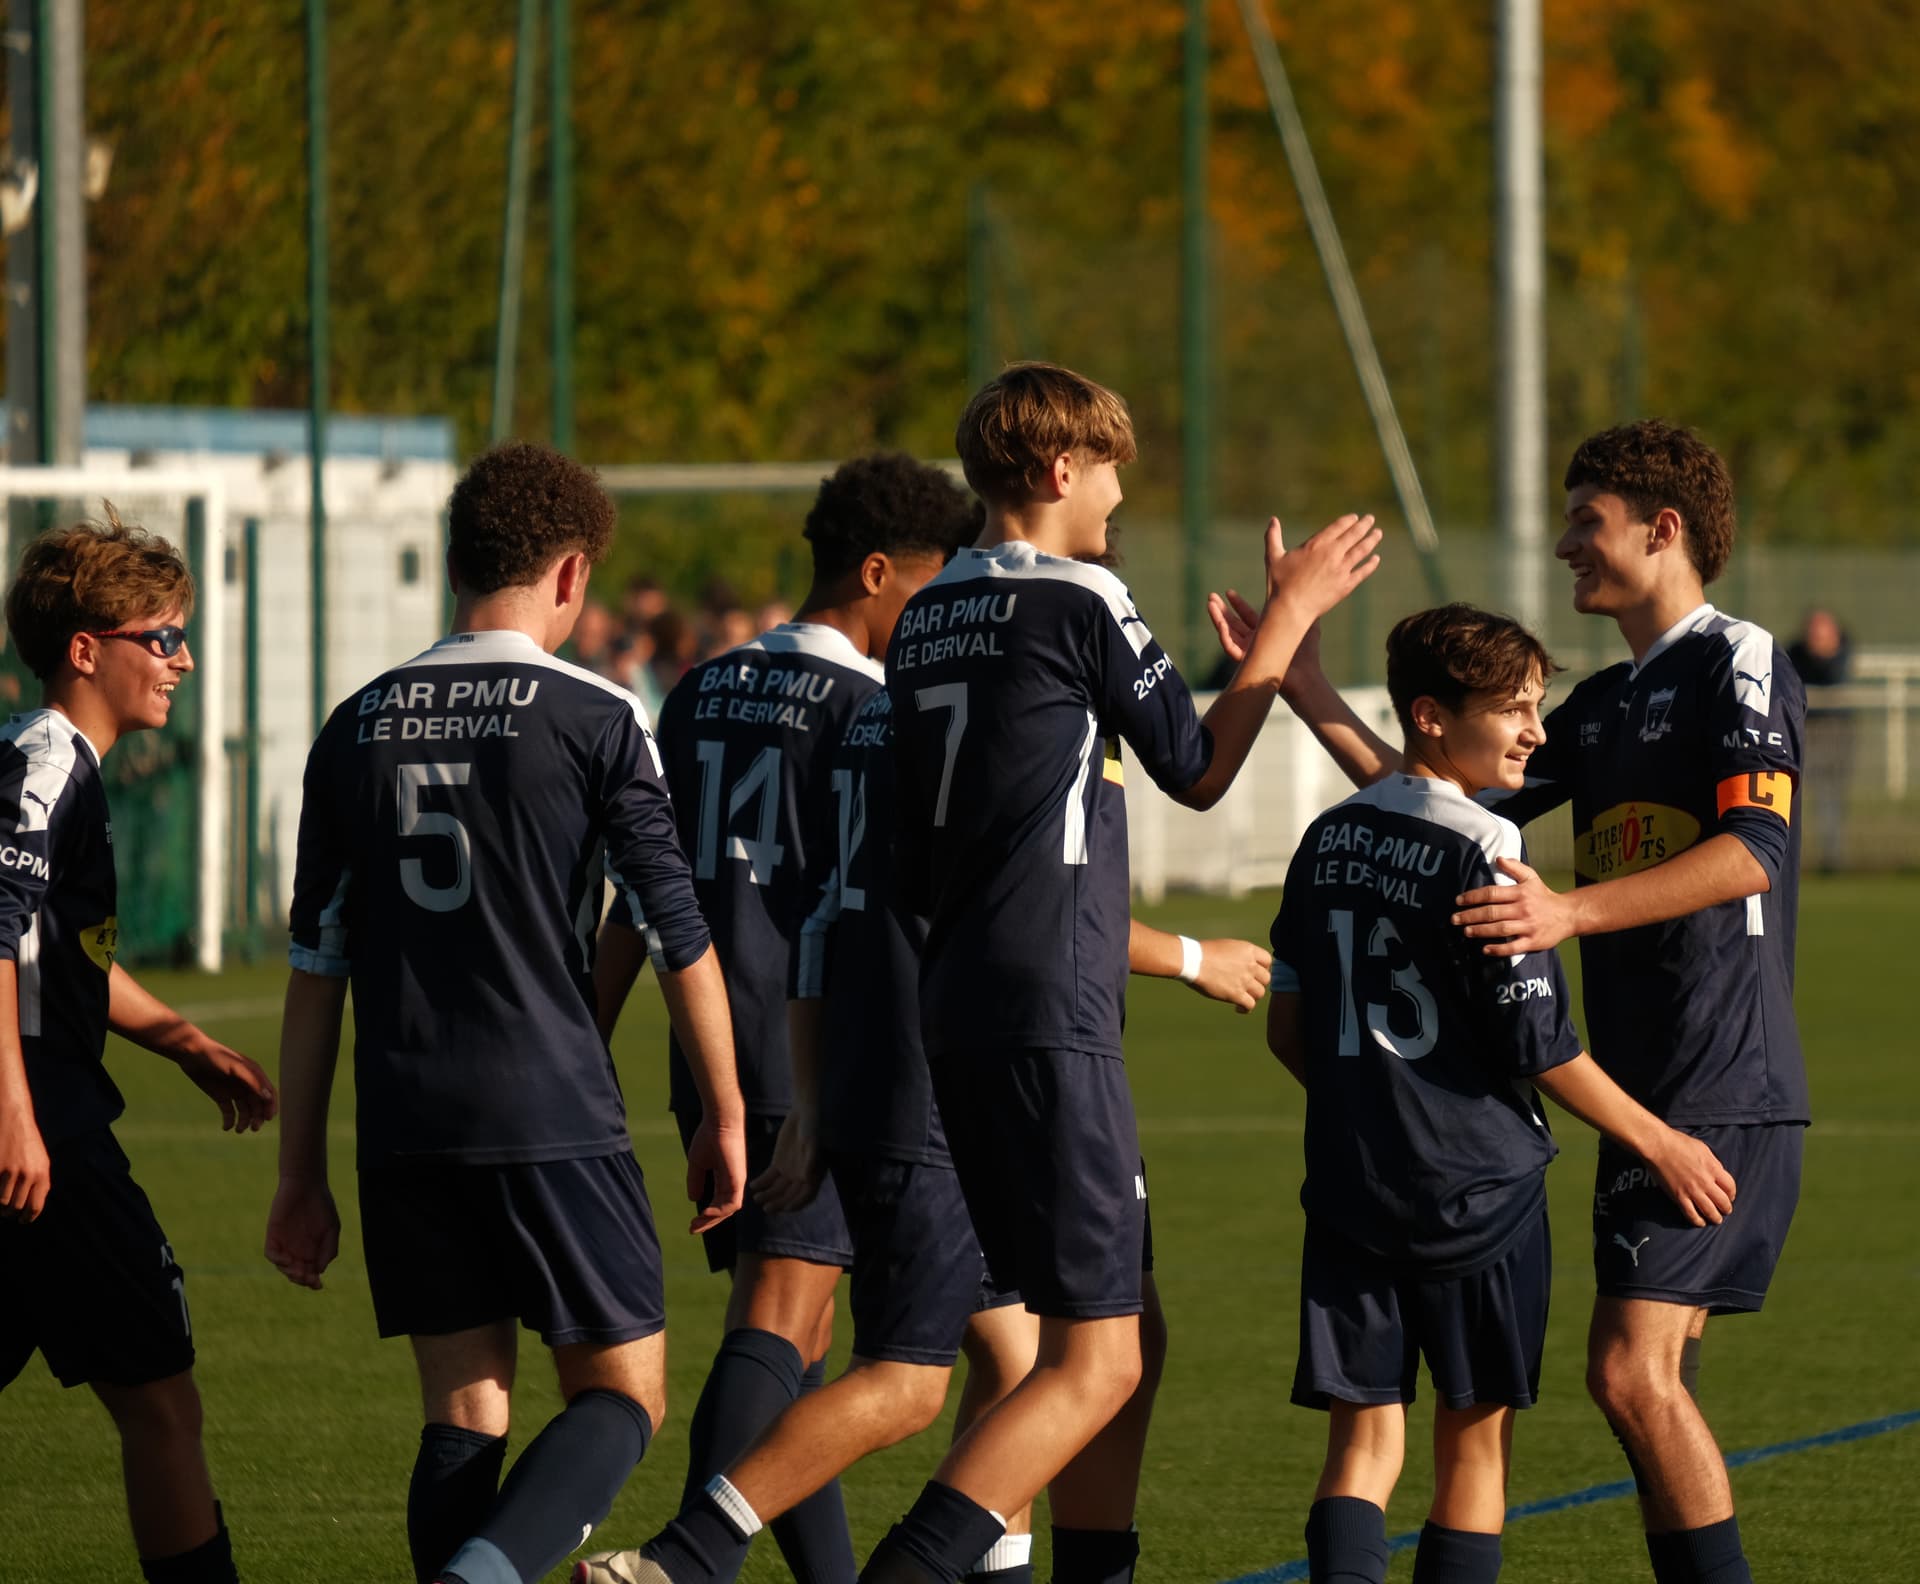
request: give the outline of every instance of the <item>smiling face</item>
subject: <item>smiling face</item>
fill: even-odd
[[[172,656],[161,653],[159,640],[80,633],[72,641],[71,657],[76,671],[89,678],[101,709],[113,726],[116,737],[130,731],[163,727],[170,716],[173,695],[183,677],[195,668],[190,646],[184,641]],[[184,626],[184,614],[177,606],[159,614],[126,623],[119,631],[134,632]]]
[[[1555,554],[1574,572],[1574,607],[1583,614],[1617,615],[1646,599],[1655,584],[1654,526],[1637,520],[1623,497],[1589,484],[1576,487],[1567,496],[1566,528],[1555,547]]]
[[[1415,700],[1411,708],[1419,740],[1415,745],[1425,765],[1470,795],[1489,789],[1519,790],[1523,785],[1528,758],[1547,740],[1539,709],[1544,693],[1543,680],[1536,671],[1519,690],[1485,689],[1469,692],[1456,710],[1427,695]]]

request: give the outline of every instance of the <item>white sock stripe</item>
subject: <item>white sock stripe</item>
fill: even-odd
[[[722,1475],[716,1475],[707,1484],[705,1492],[740,1532],[743,1538],[750,1538],[764,1526],[743,1495]]]
[[[1030,1563],[1033,1536],[1028,1534],[1004,1534],[980,1559],[970,1571],[977,1573],[988,1573],[1007,1570]]]

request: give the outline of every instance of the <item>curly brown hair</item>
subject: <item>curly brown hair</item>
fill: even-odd
[[[595,565],[604,559],[611,545],[616,510],[593,471],[550,447],[528,442],[506,442],[478,457],[456,485],[449,502],[448,545],[450,562],[462,589],[481,594],[533,584],[560,558],[580,551]]]
[[[1132,463],[1138,453],[1127,404],[1116,393],[1064,367],[1041,362],[1013,363],[973,396],[958,422],[954,444],[969,486],[989,505],[1020,506],[1033,499],[1059,454],[1077,451],[1094,462]]]
[[[1730,474],[1722,458],[1692,430],[1652,418],[1605,430],[1581,442],[1568,465],[1563,487],[1570,491],[1586,484],[1620,497],[1638,522],[1650,522],[1662,508],[1672,507],[1682,518],[1686,553],[1705,585],[1715,581],[1727,565],[1735,535],[1734,493]]]
[[[1386,641],[1388,693],[1403,730],[1411,739],[1416,730],[1411,711],[1414,700],[1427,695],[1456,713],[1473,691],[1493,691],[1510,698],[1537,676],[1542,683],[1560,669],[1539,639],[1513,618],[1457,602],[1412,614],[1395,625]]]
[[[195,581],[183,558],[170,542],[136,525],[123,524],[111,502],[103,502],[105,520],[53,528],[27,545],[5,603],[6,626],[26,665],[42,682],[54,675],[76,633],[122,629],[178,609],[183,623],[191,617],[196,597]]]

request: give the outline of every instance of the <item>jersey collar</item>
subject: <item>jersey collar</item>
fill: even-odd
[[[1718,613],[1711,602],[1704,602],[1676,622],[1653,643],[1639,662],[1632,667],[1629,675],[1636,678],[1646,667],[1704,620]]]
[[[477,631],[450,634],[433,643],[428,652],[437,652],[455,648],[464,648],[481,652],[511,655],[517,652],[535,657],[547,658],[547,652],[527,633],[514,629],[488,629]]]
[[[789,621],[778,625],[742,647],[770,649],[776,653],[786,645],[777,642],[769,647],[765,639],[789,639],[798,650],[877,678],[884,678],[884,667],[881,662],[866,655],[840,629],[819,622]]]

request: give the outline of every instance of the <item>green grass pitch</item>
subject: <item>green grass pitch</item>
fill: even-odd
[[[1179,985],[1135,982],[1127,1046],[1151,1178],[1158,1270],[1173,1340],[1140,1499],[1144,1581],[1212,1584],[1301,1556],[1305,1506],[1322,1451],[1323,1421],[1286,1403],[1296,1336],[1300,1095],[1264,1052],[1260,1022],[1202,1002]],[[347,1221],[343,1255],[317,1296],[285,1284],[259,1254],[275,1170],[273,1137],[225,1138],[211,1107],[165,1063],[121,1047],[110,1058],[130,1103],[119,1132],[188,1272],[211,1461],[248,1581],[406,1579],[402,1507],[419,1422],[408,1348],[375,1340],[352,1194],[350,1095],[335,1095],[334,1176]],[[1920,1138],[1920,1077],[1899,956],[1920,925],[1920,885],[1911,879],[1807,879],[1801,908],[1798,1001],[1818,1120],[1810,1136],[1801,1210],[1766,1312],[1709,1327],[1701,1397],[1725,1449],[1774,1444],[1920,1406],[1920,1243],[1913,1230]],[[37,1359],[0,1399],[0,1578],[9,1584],[134,1578],[110,1425],[88,1392],[61,1392]],[[1747,1546],[1761,1580],[1910,1579],[1920,1528],[1920,1425],[1875,1438],[1773,1459],[1733,1476]],[[678,1147],[664,1113],[663,1021],[656,993],[643,985],[617,1046],[668,1254],[671,1417],[600,1535],[634,1544],[670,1514],[684,1473],[684,1428],[717,1337],[724,1290],[684,1235]],[[1557,1286],[1541,1406],[1519,1417],[1511,1500],[1524,1503],[1623,1478],[1623,1461],[1582,1390],[1592,1136],[1570,1118],[1555,1119],[1564,1154],[1551,1172]],[[1507,1530],[1505,1577],[1534,1582],[1649,1577],[1632,1504],[1614,1501],[1518,1521]],[[210,979],[154,974],[147,981],[231,1042],[273,1062],[283,972],[271,964]],[[945,1442],[941,1427],[854,1470],[844,1487],[861,1555],[911,1499]],[[1274,896],[1180,899],[1148,911],[1154,922],[1195,934],[1265,936]],[[1419,1527],[1428,1486],[1425,1401],[1414,1409],[1408,1466],[1388,1519],[1392,1534]],[[557,1407],[549,1366],[535,1338],[523,1350],[516,1446]],[[776,1550],[763,1540],[742,1577],[785,1578]],[[1037,1576],[1048,1577],[1042,1512]]]

